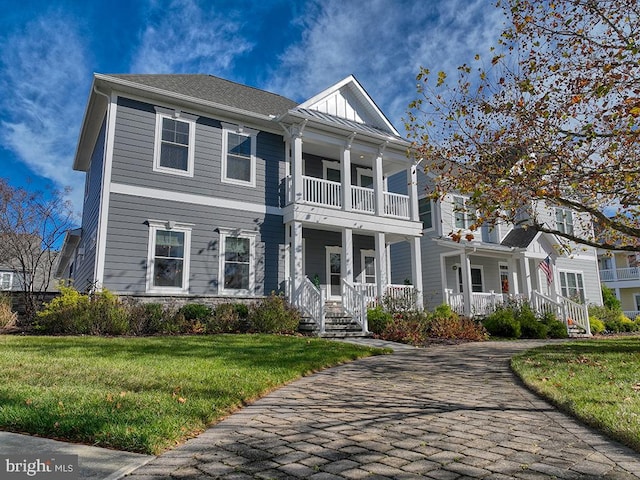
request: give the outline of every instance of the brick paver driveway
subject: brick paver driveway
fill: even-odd
[[[640,455],[596,433],[556,410],[521,386],[509,369],[508,360],[515,353],[541,342],[485,342],[451,346],[434,346],[423,349],[402,348],[392,355],[372,357],[327,370],[288,385],[232,415],[203,434],[135,471],[128,480],[171,478],[203,478],[239,479],[262,478],[356,479],[469,478],[498,479],[514,478],[533,479],[640,478]]]

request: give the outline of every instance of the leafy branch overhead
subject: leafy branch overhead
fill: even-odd
[[[418,99],[411,103],[407,125],[417,156],[427,158],[427,171],[438,180],[435,198],[454,191],[469,195],[476,210],[476,226],[504,222],[518,223],[523,217],[523,209],[528,209],[530,227],[580,243],[608,249],[640,250],[640,164],[639,160],[640,110],[640,46],[638,39],[640,4],[635,0],[562,0],[547,2],[531,0],[503,0],[496,5],[505,11],[505,27],[487,59],[477,54],[471,65],[461,65],[452,83],[444,72],[435,73],[423,66],[418,76]],[[576,212],[574,230],[563,229],[531,207],[533,200],[542,200],[553,206],[566,207]]]

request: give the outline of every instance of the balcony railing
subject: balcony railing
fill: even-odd
[[[640,267],[630,267],[628,268],[608,269],[600,270],[601,281],[607,282],[618,281],[627,281],[640,280]]]
[[[338,209],[342,208],[342,183],[306,176],[302,176],[302,184],[303,190],[300,202]],[[409,196],[390,192],[384,192],[384,210],[382,215],[404,219],[410,219]],[[353,211],[375,214],[376,209],[374,189],[351,185],[351,202]],[[295,201],[292,194],[292,177],[286,177],[286,193],[287,203]]]

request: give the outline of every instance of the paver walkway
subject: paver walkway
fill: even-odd
[[[556,410],[520,385],[508,367],[508,360],[514,353],[541,343],[533,342],[490,342],[448,346],[431,346],[424,349],[402,348],[392,355],[372,357],[327,370],[290,384],[232,415],[200,436],[161,456],[134,472],[128,480],[175,478],[203,479],[300,478],[317,480],[346,479],[478,478],[489,479],[543,479],[640,478],[640,455],[602,436]]]

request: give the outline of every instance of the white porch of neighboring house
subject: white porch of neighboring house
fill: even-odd
[[[599,272],[601,281],[614,291],[616,296],[621,302],[625,316],[633,320],[640,315],[640,268],[637,264],[639,258],[638,254],[618,253],[613,257],[603,257],[599,258],[600,268]],[[618,265],[629,265],[622,267]]]
[[[290,156],[285,186],[284,220],[287,250],[286,259],[289,293],[294,303],[315,320],[320,333],[324,333],[325,303],[330,300],[359,323],[362,332],[367,333],[366,307],[388,295],[412,302],[418,308],[422,308],[422,279],[420,241],[422,227],[419,221],[415,165],[406,157],[406,148],[388,148],[387,143],[357,143],[358,134],[338,137],[301,127],[291,129],[286,148]],[[390,284],[389,245],[402,241],[410,243],[412,258],[411,286]],[[388,192],[386,178],[403,170],[407,177],[407,193]]]
[[[551,312],[566,325],[569,331],[576,329],[584,330],[584,334],[590,334],[587,306],[562,295],[560,289],[560,280],[554,262],[554,256],[551,255],[552,282],[548,284],[545,274],[539,266],[547,255],[539,252],[522,251],[516,252],[507,247],[494,246],[489,248],[473,247],[462,248],[458,251],[442,254],[441,259],[442,284],[446,286],[444,294],[445,302],[460,314],[471,317],[488,315],[501,305],[511,301],[528,302],[537,313]]]

